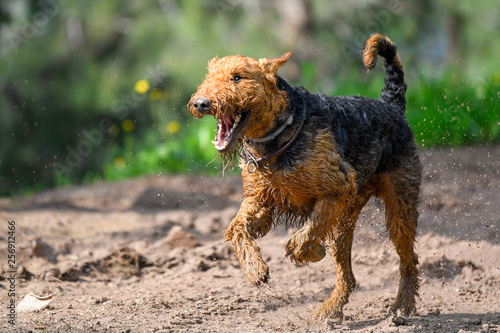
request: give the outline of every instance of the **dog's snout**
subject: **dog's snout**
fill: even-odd
[[[203,114],[204,114],[210,111],[211,102],[208,98],[204,97],[199,97],[201,98],[197,98],[193,103],[193,106],[196,111]]]

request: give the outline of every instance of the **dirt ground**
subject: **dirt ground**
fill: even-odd
[[[335,277],[334,266],[328,256],[320,262],[304,267],[297,266],[284,257],[284,246],[293,231],[279,227],[258,242],[270,267],[271,286],[259,290],[247,281],[229,244],[221,242],[221,234],[237,211],[241,198],[241,180],[235,176],[222,179],[193,176],[171,176],[149,177],[120,182],[58,188],[15,200],[8,198],[0,198],[0,218],[3,228],[0,234],[0,315],[0,332],[500,332],[500,144],[459,149],[439,149],[421,152],[425,168],[419,224],[418,251],[420,256],[421,290],[417,305],[419,315],[414,317],[387,317],[387,310],[397,291],[398,258],[384,228],[383,206],[373,199],[364,210],[357,227],[353,252],[353,267],[358,284],[345,308],[344,322],[328,320],[312,323],[310,315],[332,291]],[[52,295],[51,301],[45,308],[33,311],[16,311],[15,325],[8,324],[10,276],[7,259],[8,221],[15,221],[16,276],[15,297],[16,306],[29,292],[41,296]]]

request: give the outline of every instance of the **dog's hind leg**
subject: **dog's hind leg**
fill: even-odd
[[[334,290],[329,298],[317,309],[312,316],[317,319],[332,318],[343,319],[343,307],[348,301],[349,296],[355,287],[356,283],[352,270],[351,259],[351,252],[354,233],[356,222],[361,211],[371,197],[371,193],[362,190],[351,204],[345,216],[340,220],[336,229],[331,238],[331,254],[336,264],[336,280]]]
[[[414,160],[410,163],[405,163],[403,167],[384,176],[380,177],[382,186],[380,194],[385,205],[387,229],[394,244],[397,252],[400,258],[400,265],[399,270],[400,278],[398,294],[393,304],[390,309],[391,314],[400,311],[404,315],[413,315],[416,313],[415,298],[418,294],[419,284],[418,271],[417,267],[418,263],[418,257],[415,252],[414,245],[416,235],[417,221],[418,216],[417,207],[419,196],[421,168],[421,164],[418,160]]]

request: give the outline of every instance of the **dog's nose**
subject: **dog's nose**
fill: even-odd
[[[211,104],[211,102],[208,98],[204,97],[199,97],[201,98],[197,98],[193,103],[193,106],[197,112],[204,114],[208,112],[210,108]]]

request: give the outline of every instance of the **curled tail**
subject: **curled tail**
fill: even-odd
[[[385,85],[381,92],[380,100],[398,107],[404,112],[406,104],[405,95],[407,87],[404,78],[404,72],[402,63],[396,46],[387,36],[377,33],[370,36],[365,42],[363,50],[363,61],[368,71],[370,71],[375,67],[377,60],[377,54],[384,58],[384,69],[386,73],[384,81],[385,81]]]

